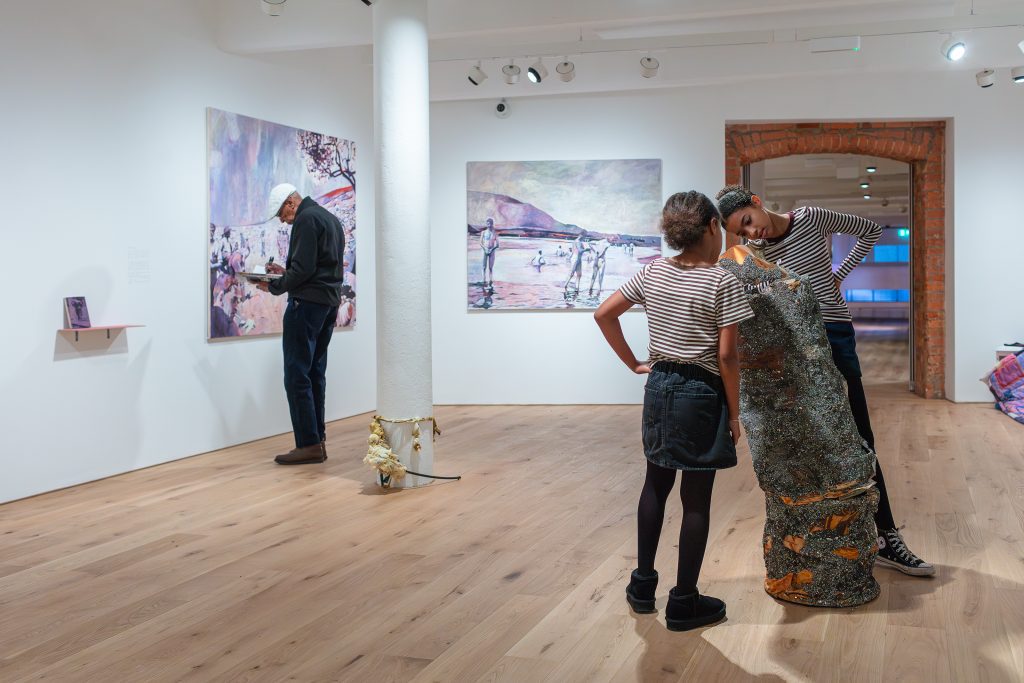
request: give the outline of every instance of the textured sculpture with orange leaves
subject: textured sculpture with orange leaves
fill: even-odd
[[[744,287],[756,316],[740,324],[741,390],[741,419],[749,441],[754,469],[766,498],[766,520],[764,534],[765,590],[775,598],[802,604],[827,607],[847,607],[864,603],[877,597],[880,588],[871,573],[877,551],[874,515],[879,499],[872,480],[875,456],[857,432],[842,377],[834,365],[819,308],[809,280],[762,259],[755,247],[737,246],[722,254],[720,265],[735,276]]]

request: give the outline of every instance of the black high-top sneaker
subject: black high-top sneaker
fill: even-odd
[[[666,623],[669,630],[676,631],[684,631],[719,622],[726,617],[726,605],[722,600],[708,596],[702,596],[696,591],[685,595],[679,592],[677,587],[670,590],[668,605],[666,609]]]
[[[909,550],[901,536],[901,528],[879,529],[879,535],[877,541],[879,549],[876,559],[877,564],[895,569],[905,574],[913,576],[932,576],[936,573],[934,566],[922,560]]]
[[[655,612],[655,593],[658,581],[658,574],[655,570],[651,575],[641,574],[638,568],[631,573],[630,582],[626,588],[626,598],[634,612],[641,614],[647,614]]]

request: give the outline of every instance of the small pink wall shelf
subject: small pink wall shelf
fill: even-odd
[[[79,341],[79,333],[102,331],[106,332],[107,339],[111,339],[111,331],[117,331],[132,328],[144,327],[144,325],[134,324],[128,324],[124,325],[96,326],[85,328],[62,328],[57,331],[64,333],[69,333],[73,332],[75,337],[75,342]]]

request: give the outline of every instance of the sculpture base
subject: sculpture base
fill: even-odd
[[[801,504],[787,504],[771,493],[766,494],[766,519],[764,537],[764,549],[766,570],[765,591],[777,599],[804,605],[824,607],[850,607],[866,603],[878,596],[880,589],[871,572],[878,549],[874,515],[880,497],[876,489],[870,488],[861,494],[847,498],[818,500]]]

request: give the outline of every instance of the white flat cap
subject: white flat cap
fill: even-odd
[[[270,192],[267,204],[268,221],[276,217],[280,210],[283,204],[293,193],[297,192],[297,188],[293,185],[288,183],[281,183],[274,187]]]

